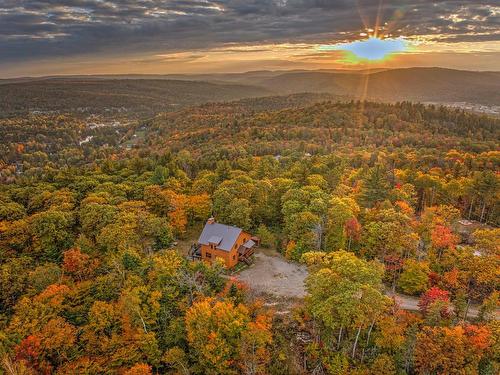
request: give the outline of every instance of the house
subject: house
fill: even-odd
[[[254,253],[254,248],[258,243],[258,239],[252,236],[248,233],[239,228],[218,223],[211,217],[205,225],[196,245],[193,245],[190,254],[193,259],[197,258],[209,262],[211,262],[218,258],[223,260],[227,268],[232,268],[240,261],[248,263],[250,256]]]

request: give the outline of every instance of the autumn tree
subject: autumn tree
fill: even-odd
[[[202,221],[206,220],[210,216],[212,209],[212,204],[211,199],[209,195],[205,193],[187,197],[187,202],[186,202],[188,217],[190,222],[198,221]]]
[[[115,206],[105,203],[95,203],[91,201],[83,202],[79,212],[79,221],[82,228],[82,232],[92,240],[94,241],[104,227],[109,224],[113,223],[117,216],[118,210]]]
[[[0,311],[5,312],[13,308],[16,302],[24,293],[29,283],[28,275],[25,270],[29,267],[31,260],[26,257],[22,257],[18,258],[12,258],[0,266]]]
[[[425,327],[422,332],[417,334],[417,339],[415,351],[415,365],[417,374],[425,374],[434,373],[456,375],[465,373],[470,374],[477,374],[480,360],[484,355],[485,351],[490,345],[490,334],[487,328],[475,326],[457,326],[452,328],[444,327]]]
[[[496,291],[490,294],[491,295],[484,299],[484,300],[480,307],[479,312],[479,316],[478,316],[481,321],[489,321],[493,319],[498,308],[500,304],[500,292]]]
[[[429,280],[428,276],[430,272],[430,270],[427,263],[422,262],[418,262],[412,259],[409,259],[404,262],[403,271],[400,276],[398,281],[398,285],[401,290],[406,294],[415,295],[419,294],[427,290]]]
[[[173,239],[172,230],[167,219],[153,215],[145,210],[143,202],[132,201],[119,205],[120,211],[115,222],[104,227],[97,238],[97,243],[104,251],[113,252],[129,249],[135,249],[140,250],[146,253],[156,250],[165,249],[172,243]]]
[[[81,280],[92,275],[93,272],[98,265],[98,260],[91,260],[87,254],[81,252],[80,248],[73,248],[68,250],[63,253],[63,269],[65,272],[79,280]]]
[[[328,216],[326,240],[326,247],[331,250],[347,249],[351,243],[353,237],[357,237],[359,230],[356,218],[360,210],[356,202],[351,198],[344,198],[334,197],[330,202],[330,207],[328,212]]]
[[[269,330],[269,322],[266,317],[258,315],[253,320],[247,307],[243,304],[235,305],[229,302],[217,301],[210,299],[205,299],[194,303],[186,313],[186,322],[187,338],[193,353],[197,370],[209,374],[236,373],[239,365],[246,369],[256,371],[248,373],[258,373],[262,367],[269,359],[266,347],[271,341]]]
[[[71,228],[73,224],[73,217],[71,213],[61,211],[49,210],[34,215],[30,217],[30,230],[32,237],[34,250],[47,259],[54,260],[59,260],[63,251],[70,247],[73,241],[73,234]]]
[[[370,258],[375,258],[383,261],[388,257],[400,259],[405,259],[415,254],[418,243],[418,236],[415,232],[411,218],[401,212],[399,212],[392,208],[386,209],[375,209],[366,213],[366,220],[370,220],[364,226],[361,238],[361,254]]]
[[[310,212],[306,211],[295,214],[290,218],[290,222],[287,229],[290,239],[296,243],[294,254],[291,259],[300,260],[301,255],[309,251],[313,251],[319,248],[321,242],[320,219],[315,215]]]
[[[276,240],[274,234],[263,224],[262,224],[257,228],[256,232],[256,236],[260,239],[260,242],[261,246],[266,247],[271,247],[275,244]]]
[[[147,205],[150,210],[157,215],[168,217],[171,226],[177,235],[181,235],[185,232],[188,221],[187,213],[188,205],[188,198],[183,194],[179,194],[170,189],[163,189],[159,186],[153,185],[151,186],[147,186],[144,191],[144,198]]]
[[[436,225],[431,233],[431,242],[433,249],[437,252],[439,260],[441,258],[444,251],[448,250],[453,251],[455,248],[458,243],[458,236],[454,235],[449,227],[442,225]]]
[[[311,273],[305,282],[309,293],[307,304],[312,316],[319,321],[329,330],[337,332],[337,349],[341,345],[344,333],[352,330],[356,332],[352,346],[352,354],[354,358],[362,329],[369,329],[370,325],[381,315],[389,304],[389,299],[382,294],[382,281],[383,269],[380,264],[373,262],[367,262],[358,258],[354,254],[342,251],[327,254],[314,252],[303,255],[304,261],[308,264]]]
[[[473,235],[476,247],[480,253],[489,256],[500,256],[500,228],[496,228],[494,229],[484,229],[476,230]]]
[[[487,221],[491,215],[497,201],[499,193],[500,183],[499,177],[492,171],[487,170],[485,171],[475,173],[473,179],[471,186],[470,185],[471,194],[475,199],[471,202],[470,211],[475,213],[476,217],[480,222]]]
[[[428,313],[432,305],[436,303],[443,302],[447,304],[450,300],[449,296],[449,292],[448,292],[437,287],[433,287],[428,290],[421,296],[418,304],[420,311],[424,314]],[[445,317],[449,315],[448,306],[446,305],[441,305],[440,312],[441,316]]]
[[[26,215],[26,210],[23,205],[15,202],[10,202],[0,201],[0,221],[6,220],[9,221],[13,221],[23,219]]]
[[[152,369],[148,364],[140,363],[139,363],[124,372],[124,375],[151,375],[153,374]]]

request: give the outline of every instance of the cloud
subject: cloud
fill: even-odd
[[[98,56],[149,53],[164,53],[205,48],[215,48],[229,44],[299,43],[306,42],[324,44],[339,43],[353,41],[365,27],[374,27],[378,18],[381,28],[395,36],[438,36],[452,42],[483,40],[498,40],[500,36],[494,32],[500,22],[500,8],[497,1],[450,1],[410,0],[394,1],[390,4],[376,0],[124,0],[0,0],[0,63],[4,64],[30,60],[72,57],[85,54]]]

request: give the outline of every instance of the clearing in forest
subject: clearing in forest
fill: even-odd
[[[288,261],[279,254],[274,251],[259,250],[255,255],[253,264],[239,273],[237,278],[247,284],[255,293],[271,295],[275,297],[292,298],[303,298],[306,294],[304,281],[308,274],[305,265],[303,265]]]

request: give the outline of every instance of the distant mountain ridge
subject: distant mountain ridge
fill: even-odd
[[[500,72],[480,72],[462,71],[438,68],[409,68],[380,71],[365,74],[312,72],[286,73],[254,83],[258,85],[280,91],[287,94],[302,92],[329,93],[336,95],[348,95],[356,98],[387,101],[449,102],[457,102],[461,101],[489,105],[500,105]]]
[[[100,112],[119,107],[129,112],[137,112],[140,116],[208,102],[229,101],[247,98],[304,93],[325,94],[350,99],[396,102],[401,101],[444,103],[461,102],[491,106],[500,106],[500,72],[481,72],[436,68],[404,68],[398,69],[381,69],[356,71],[340,70],[329,70],[257,71],[242,73],[203,74],[189,75],[174,74],[166,75],[113,75],[34,77],[0,80],[0,115],[29,112],[34,110],[72,112],[85,108],[90,112]]]

